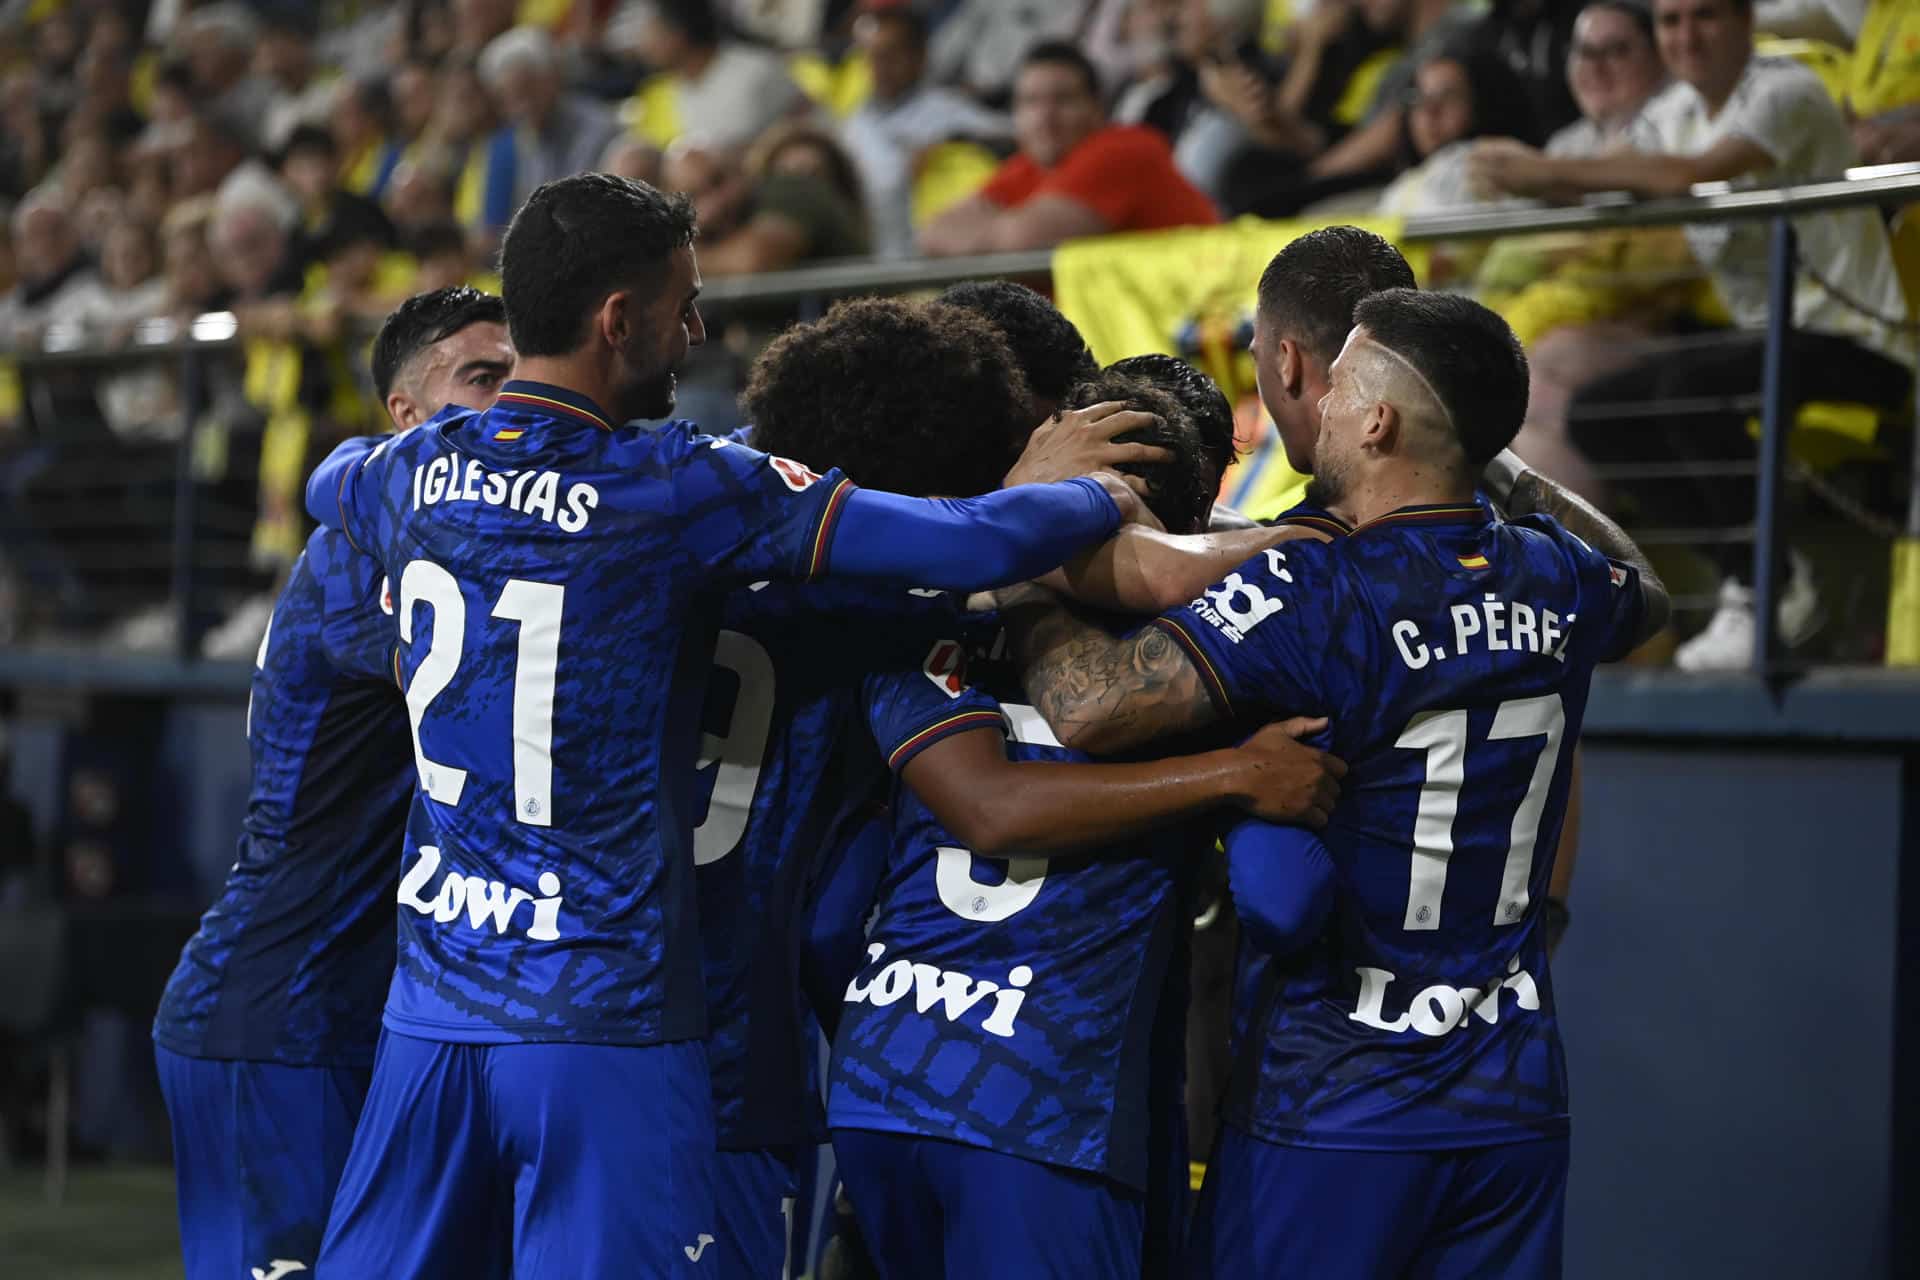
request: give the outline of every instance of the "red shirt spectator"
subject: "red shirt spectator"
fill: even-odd
[[[1115,232],[1218,223],[1220,218],[1211,201],[1176,169],[1169,144],[1157,130],[1137,125],[1106,125],[1083,139],[1055,167],[1043,168],[1023,153],[1010,158],[995,174],[979,195],[1002,208],[1015,208],[1040,195],[1059,195],[1089,207]]]
[[[1052,43],[1039,45],[1025,58],[1015,83],[1014,128],[1020,153],[1005,164],[981,191],[940,214],[920,232],[920,249],[931,257],[1048,248],[1080,236],[1218,222],[1219,216],[1210,201],[1176,170],[1168,142],[1148,128],[1107,124],[1092,64],[1070,44]]]

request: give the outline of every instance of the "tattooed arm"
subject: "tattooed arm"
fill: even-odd
[[[1165,735],[1198,729],[1219,719],[1219,713],[1190,658],[1161,628],[1149,625],[1123,638],[1074,613],[1043,587],[1024,586],[1001,591],[998,603],[1017,658],[1023,668],[1026,692],[1064,745],[1099,755],[1123,750]]]
[[[1512,516],[1545,513],[1603,555],[1637,569],[1644,605],[1635,645],[1644,642],[1666,625],[1671,610],[1667,590],[1642,551],[1620,527],[1579,495],[1527,467],[1511,450],[1505,450],[1487,466],[1484,477],[1485,488]]]

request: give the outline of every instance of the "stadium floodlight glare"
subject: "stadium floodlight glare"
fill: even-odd
[[[190,336],[196,341],[221,341],[232,338],[237,333],[237,317],[230,311],[202,313],[195,317],[190,328]]]

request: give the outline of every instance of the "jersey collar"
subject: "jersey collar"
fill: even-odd
[[[1357,526],[1351,531],[1356,535],[1376,528],[1415,525],[1477,525],[1489,523],[1492,515],[1486,507],[1477,503],[1462,504],[1454,503],[1405,506]]]
[[[537,381],[514,379],[504,384],[496,399],[496,405],[510,410],[534,412],[554,417],[570,417],[590,424],[602,430],[611,431],[614,423],[591,398],[566,388]]]

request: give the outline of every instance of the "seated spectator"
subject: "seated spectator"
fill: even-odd
[[[517,27],[495,38],[480,57],[479,71],[501,119],[515,130],[513,202],[516,207],[537,187],[554,179],[589,170],[621,130],[611,111],[598,101],[566,90],[558,53],[546,31],[532,27]]]
[[[701,239],[699,257],[703,273],[717,276],[778,270],[808,261],[865,254],[867,245],[859,188],[848,156],[826,135],[805,125],[776,126],[755,148],[742,172],[731,168],[722,152],[696,145],[677,145],[668,154],[664,174],[668,187],[688,191],[698,210]]]
[[[258,132],[276,95],[273,83],[252,73],[254,47],[260,33],[259,21],[249,6],[229,0],[198,7],[183,17],[173,34],[192,79],[193,100],[199,108],[219,114],[240,129],[244,149],[251,149],[260,142]]]
[[[300,212],[295,197],[261,171],[249,169],[238,173],[216,196],[206,238],[223,285],[230,293],[243,332],[278,337],[291,337],[295,326],[290,303],[305,284],[298,244]]]
[[[213,194],[247,158],[249,151],[246,131],[241,124],[222,113],[209,110],[198,110],[174,130],[167,149],[170,193],[175,200]]]
[[[1920,7],[1907,0],[1873,0],[1858,27],[1858,39],[1849,71],[1845,108],[1853,119],[1853,138],[1863,164],[1920,162]]]
[[[168,307],[167,283],[159,274],[159,262],[152,230],[144,222],[124,217],[109,229],[104,237],[97,276],[77,289],[63,308],[63,319],[78,324],[93,340],[116,344],[125,342],[136,322],[164,314]]]
[[[378,201],[400,160],[401,148],[391,131],[391,103],[384,84],[370,79],[346,78],[335,83],[326,125],[338,150],[338,173],[340,185],[353,194]]]
[[[1240,74],[1222,81],[1214,91],[1216,101],[1233,107],[1259,147],[1236,160],[1224,181],[1224,203],[1229,210],[1283,218],[1320,199],[1385,183],[1405,167],[1406,105],[1412,96],[1416,69],[1444,50],[1468,41],[1479,18],[1446,0],[1362,0],[1355,4],[1327,4],[1297,26],[1296,44],[1287,80],[1269,92]],[[1360,123],[1337,137],[1306,111],[1304,94],[1323,91],[1330,80],[1318,72],[1333,49],[1351,49],[1357,39],[1406,50],[1381,74]]]
[[[1407,105],[1405,155],[1412,165],[1389,185],[1379,198],[1376,211],[1385,215],[1408,216],[1470,206],[1479,202],[1468,181],[1469,141],[1480,137],[1530,131],[1532,121],[1525,84],[1491,50],[1470,46],[1438,52],[1416,68],[1413,93]]]
[[[389,220],[402,232],[454,219],[455,213],[454,189],[451,176],[433,156],[418,160],[403,160],[394,172],[381,206]]]
[[[1548,156],[1515,142],[1483,142],[1473,162],[1486,182],[1517,194],[1555,196],[1622,189],[1643,196],[1677,195],[1702,182],[1776,182],[1836,176],[1855,160],[1846,122],[1815,75],[1795,61],[1754,55],[1751,0],[1655,0],[1659,51],[1676,82],[1647,106],[1640,133],[1644,153],[1582,158]],[[1677,398],[1705,404],[1759,393],[1767,319],[1768,224],[1757,222],[1688,225],[1687,240],[1714,280],[1739,331],[1668,350],[1581,388],[1569,411],[1572,439],[1595,461],[1746,461],[1755,455],[1746,409],[1688,409],[1651,430],[1628,406]],[[1908,311],[1877,211],[1859,207],[1795,219],[1801,263],[1788,346],[1796,398],[1897,406],[1911,389],[1911,345],[1898,330]],[[1738,545],[1714,549],[1725,579],[1713,621],[1676,652],[1676,664],[1692,670],[1738,668],[1750,661],[1756,625],[1750,586],[1751,556]],[[1645,484],[1631,493],[1647,523],[1666,527],[1744,527],[1754,520],[1755,485],[1749,476]],[[1824,614],[1808,561],[1796,551],[1783,566],[1780,633],[1790,646],[1809,639]]]
[[[253,62],[254,73],[270,85],[260,142],[268,150],[281,149],[296,125],[323,123],[332,104],[333,78],[322,74],[314,58],[314,41],[318,30],[317,18],[295,5],[276,6],[262,16],[263,24]]]
[[[928,148],[954,139],[999,140],[1009,137],[1010,121],[956,90],[932,84],[926,75],[927,35],[924,19],[903,4],[860,16],[854,29],[856,43],[867,59],[873,81],[872,95],[843,123],[841,137],[858,168],[865,194],[875,254],[888,259],[911,256],[914,246],[912,198],[914,181]]]
[[[948,8],[945,18],[933,35],[930,53],[931,74],[937,82],[956,84],[990,105],[1005,105],[1025,56],[1039,44],[1063,40],[1076,34],[1083,6],[1063,0],[1041,5],[1028,0],[961,0]]]
[[[321,246],[344,226],[369,226],[391,239],[392,226],[379,204],[342,186],[338,147],[327,129],[304,124],[293,131],[279,157],[278,172],[282,182],[298,201],[300,209],[300,231],[293,251],[303,266],[321,257]]]
[[[922,251],[935,256],[1049,248],[1074,237],[1215,223],[1219,218],[1210,200],[1175,169],[1170,149],[1162,136],[1149,128],[1107,124],[1094,69],[1073,45],[1050,42],[1028,53],[1015,80],[1014,127],[1019,150],[980,192],[937,216],[919,235]]]
[[[722,38],[721,26],[710,0],[657,0],[641,33],[639,51],[645,61],[671,77],[673,102],[679,131],[697,132],[707,145],[742,149],[769,126],[804,106],[805,101],[777,52]],[[650,136],[651,140],[664,143],[665,138]]]
[[[32,345],[47,325],[65,319],[72,308],[99,284],[92,265],[80,248],[71,206],[57,187],[47,186],[30,193],[13,212],[12,233],[18,283],[0,299],[0,343]]]

